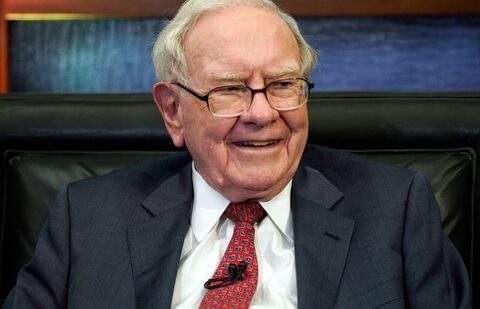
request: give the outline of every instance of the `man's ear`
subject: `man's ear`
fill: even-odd
[[[180,147],[184,146],[183,125],[180,106],[177,101],[177,97],[175,94],[171,84],[160,82],[153,85],[153,97],[157,107],[161,114],[164,121],[166,127],[172,139],[175,146]]]

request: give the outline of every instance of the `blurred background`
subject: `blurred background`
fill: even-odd
[[[311,76],[316,85],[314,91],[397,91],[404,92],[427,91],[480,91],[480,0],[467,0],[284,0],[276,2],[296,18],[305,37],[318,51],[321,63]],[[83,0],[0,0],[0,92],[69,93],[136,93],[149,92],[155,79],[150,57],[151,48],[156,35],[183,1],[173,0]]]

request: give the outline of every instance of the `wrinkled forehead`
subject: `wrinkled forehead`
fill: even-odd
[[[268,30],[272,32],[277,31],[281,29],[290,32],[290,30],[284,21],[272,10],[268,8],[242,5],[233,5],[205,12],[196,18],[185,34],[184,40],[187,41],[193,37],[199,37],[203,39],[208,39],[215,36],[225,37],[234,33],[243,32],[255,34],[260,30],[264,31]],[[260,26],[265,26],[265,28],[260,28]]]
[[[219,67],[240,67],[246,63],[253,65],[265,65],[271,62],[272,66],[267,68],[272,75],[281,75],[289,71],[299,71],[300,51],[294,35],[286,23],[271,9],[245,6],[232,6],[205,13],[201,16],[185,35],[184,40],[184,50],[187,61],[187,67],[196,71],[201,70],[215,62]],[[235,70],[222,73],[222,69],[217,74],[233,75],[238,74]],[[208,73],[215,71],[216,67],[212,64]]]

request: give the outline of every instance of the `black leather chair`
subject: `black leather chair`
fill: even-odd
[[[17,272],[32,254],[38,233],[44,221],[56,190],[63,183],[104,173],[138,161],[176,151],[149,94],[95,95],[51,95],[13,94],[0,96],[0,150],[2,157],[0,168],[1,231],[0,238],[0,298],[4,298],[15,282]],[[478,168],[480,147],[480,93],[458,94],[341,93],[314,94],[309,102],[310,118],[310,142],[357,152],[372,159],[388,162],[423,172],[430,180],[441,209],[444,229],[459,250],[469,270],[473,291],[480,290],[480,187],[476,180],[479,176]],[[474,293],[474,305],[480,305],[479,293]]]

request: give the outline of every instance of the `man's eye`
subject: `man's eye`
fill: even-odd
[[[218,94],[223,95],[235,94],[243,92],[245,89],[245,87],[233,86],[227,86],[216,90],[215,92]]]
[[[296,86],[296,83],[293,81],[280,81],[273,84],[272,85],[273,88],[278,89],[289,89]]]
[[[243,88],[241,87],[232,86],[230,87],[225,88],[225,91],[238,91]]]

